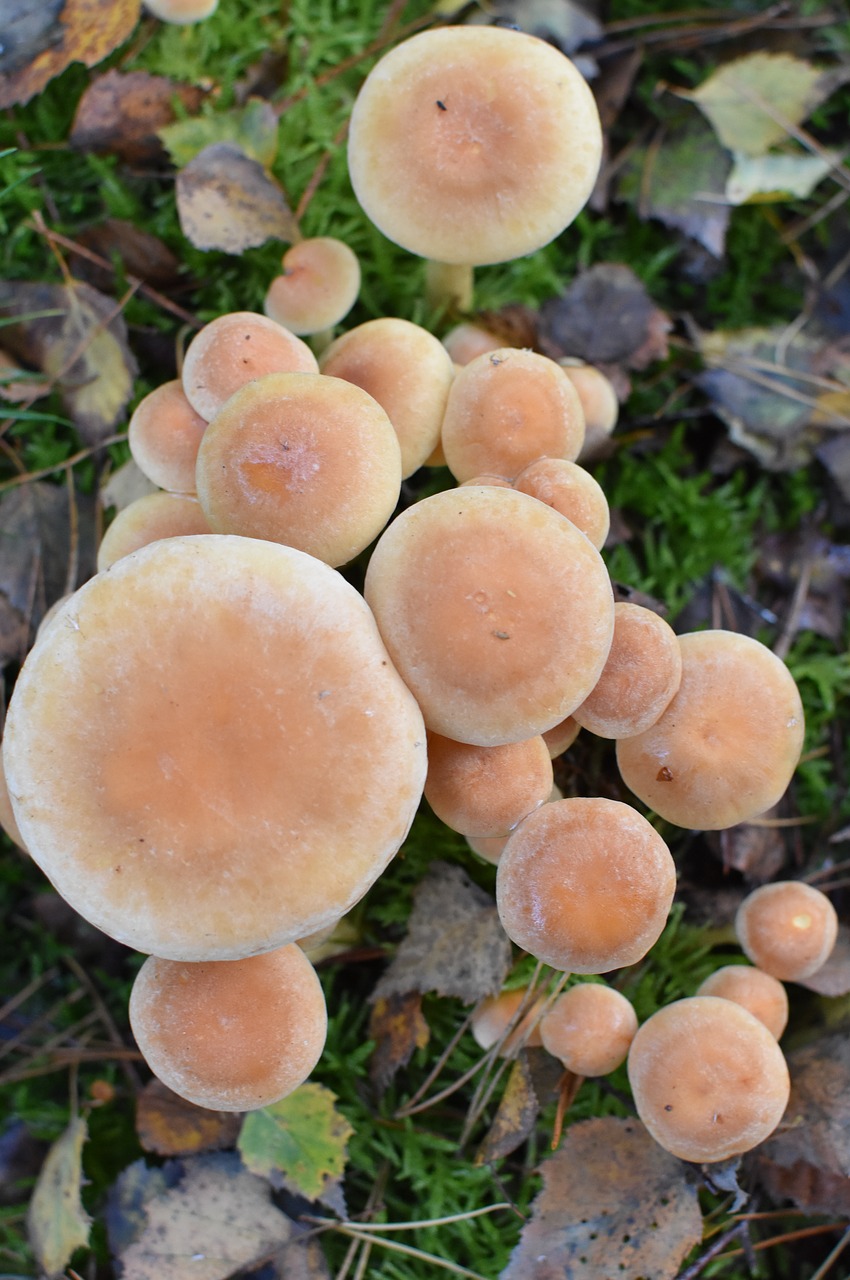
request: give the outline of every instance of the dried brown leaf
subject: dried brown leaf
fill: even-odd
[[[47,4],[50,20],[29,31],[29,40],[22,45],[10,70],[0,61],[0,108],[26,103],[73,62],[79,61],[90,67],[99,62],[130,36],[139,18],[141,0],[66,0],[63,6]],[[13,9],[10,25],[36,7],[21,0]],[[21,65],[23,48],[27,61]]]
[[[176,185],[178,214],[183,232],[195,247],[204,250],[219,250],[237,255],[272,238],[289,242],[297,236],[297,226],[280,187],[262,165],[249,157],[234,143],[216,143],[204,148],[179,172]]]
[[[174,104],[177,100],[189,114],[198,110],[204,96],[202,89],[141,71],[124,73],[113,69],[93,80],[80,99],[70,133],[70,143],[80,150],[111,153],[131,164],[147,164],[162,160],[166,154],[156,132],[176,119]]]
[[[807,978],[798,980],[798,984],[823,996],[834,998],[850,994],[850,928],[843,923],[839,925],[837,941],[830,956],[822,967]]]
[[[172,287],[180,278],[181,262],[160,239],[130,221],[110,218],[82,230],[76,236],[77,243],[110,262],[117,259],[126,273],[160,289]],[[108,290],[113,287],[115,276],[114,271],[93,263],[83,256],[76,256],[72,263],[73,274],[97,289]]]
[[[416,991],[456,997],[468,1004],[500,991],[511,963],[511,944],[500,923],[494,900],[474,883],[460,866],[439,861],[432,864],[427,875],[416,891],[407,933],[388,969],[375,987],[372,999]]]
[[[547,302],[541,310],[540,329],[541,346],[548,354],[558,358],[566,356],[578,357],[592,364],[619,365],[641,370],[654,360],[665,358],[668,350],[667,335],[672,327],[669,317],[655,305],[639,279],[629,267],[615,263],[602,263],[579,275],[562,296]]]
[[[235,1147],[243,1117],[237,1113],[211,1111],[191,1103],[175,1094],[157,1079],[152,1079],[138,1097],[136,1116],[136,1129],[139,1140],[144,1150],[163,1156],[176,1156]]]
[[[500,1280],[559,1280],[578,1276],[591,1280],[672,1280],[685,1256],[702,1239],[702,1222],[695,1185],[690,1182],[684,1164],[661,1149],[638,1121],[606,1117],[581,1122],[568,1130],[560,1150],[542,1165],[543,1187],[532,1205],[532,1215]]]
[[[535,1090],[530,1067],[525,1052],[521,1052],[511,1069],[506,1086],[490,1129],[476,1154],[475,1163],[479,1165],[492,1162],[513,1152],[523,1143],[533,1130],[540,1108],[539,1100]]]
[[[427,1046],[430,1036],[430,1030],[422,1012],[422,994],[414,991],[403,994],[394,994],[376,999],[370,1014],[369,1025],[369,1038],[377,1042],[370,1061],[370,1077],[375,1087],[382,1092],[386,1089],[396,1072],[408,1063],[414,1052]]]

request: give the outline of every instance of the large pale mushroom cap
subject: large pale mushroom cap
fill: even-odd
[[[157,542],[117,563],[73,595],[29,655],[11,701],[3,746],[10,795],[24,840],[59,892],[94,925],[138,950],[177,960],[234,959],[274,949],[338,918],[359,899],[392,858],[408,830],[425,782],[425,734],[418,709],[387,658],[367,605],[339,574],[298,550],[257,540],[211,535]]]
[[[576,217],[592,191],[601,158],[601,130],[593,95],[574,65],[554,47],[535,37],[501,27],[445,27],[417,34],[379,60],[362,87],[352,112],[348,156],[352,186],[367,215],[387,237],[415,254],[446,263],[479,264],[501,262],[534,252],[557,236]]]

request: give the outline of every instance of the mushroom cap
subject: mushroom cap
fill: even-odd
[[[128,443],[134,460],[145,476],[160,488],[173,492],[192,493],[195,489],[195,466],[199,445],[207,423],[188,403],[181,380],[172,380],[154,389],[139,403],[131,417],[128,429]]]
[[[789,1010],[787,994],[782,982],[759,968],[742,964],[735,964],[722,967],[706,978],[696,991],[695,995],[708,995],[730,1000],[744,1007],[764,1024],[778,1041],[787,1025]]]
[[[25,846],[13,812],[2,762],[2,754],[0,750],[0,828],[16,846],[25,851]]]
[[[276,950],[241,960],[185,963],[150,956],[142,966],[132,987],[129,1009],[131,1025],[138,1046],[154,1074],[174,1092],[201,1107],[225,1111],[243,1111],[267,1106],[292,1092],[310,1075],[323,1050],[327,1028],[327,1013],[321,985],[311,963],[298,945],[290,944]]]
[[[548,800],[553,784],[552,764],[547,746],[540,736],[517,743],[488,747],[459,743],[436,734],[428,734],[428,770],[425,786],[425,796],[436,815],[452,829],[466,836],[487,837],[505,836],[532,811]]]
[[[569,716],[542,734],[552,759],[556,758],[568,750],[576,740],[581,730],[580,726],[573,716]]]
[[[543,1047],[562,1062],[566,1069],[580,1076],[592,1077],[608,1075],[626,1060],[630,1045],[638,1028],[637,1016],[630,1001],[616,989],[600,983],[579,983],[560,995],[541,1021],[540,1028]]]
[[[293,372],[318,373],[316,357],[306,343],[283,326],[264,315],[252,312],[235,312],[222,315],[207,324],[195,335],[186,352],[182,373],[183,389],[192,407],[207,423],[218,413],[227,399],[248,382],[271,373]]]
[[[170,24],[187,25],[209,18],[215,11],[219,0],[144,0],[144,7],[155,17]]]
[[[97,552],[97,569],[101,573],[123,557],[155,541],[173,537],[211,533],[210,525],[196,497],[189,493],[154,492],[146,495],[130,503],[118,513],[105,532]]]
[[[353,190],[368,216],[389,239],[418,255],[446,263],[483,264],[501,262],[534,252],[563,231],[580,211],[593,189],[601,157],[601,127],[592,93],[576,67],[552,45],[532,36],[501,27],[443,27],[417,34],[383,56],[366,79],[355,102],[350,123],[348,161]]]
[[[341,321],[355,304],[360,288],[360,265],[356,255],[347,244],[333,237],[315,237],[299,241],[285,253],[282,260],[283,274],[273,280],[265,296],[264,311],[268,317],[299,335],[310,335],[330,329]]]
[[[562,458],[547,456],[532,463],[517,475],[513,483],[516,489],[544,502],[569,519],[585,534],[596,548],[601,550],[607,538],[610,526],[610,515],[608,503],[602,488],[590,473],[576,463]]]
[[[365,592],[393,660],[419,703],[428,728],[456,741],[488,746],[535,737],[569,715],[595,684],[608,652],[613,622],[613,597],[607,572],[598,552],[571,523],[540,502],[512,490],[487,486],[444,491],[424,499],[395,519],[378,541],[366,574]]]
[[[615,606],[614,635],[606,664],[596,686],[585,701],[573,714],[579,724],[596,735],[611,739],[624,739],[644,732],[658,721],[679,688],[682,674],[682,655],[676,634],[665,620],[648,608],[627,602],[617,602]]]
[[[13,809],[27,847],[63,897],[97,927],[135,949],[176,960],[235,959],[273,949],[328,924],[358,901],[389,862],[407,833],[425,784],[425,734],[418,708],[391,665],[364,600],[334,570],[296,550],[258,540],[208,535],[157,542],[121,560],[77,591],[34,647],[22,670],[9,707],[3,751]]]
[[[719,629],[679,636],[683,663],[680,688],[659,720],[647,731],[617,743],[617,760],[624,782],[641,800],[663,818],[680,826],[708,830],[726,828],[761,814],[778,802],[789,784],[800,755],[804,733],[804,715],[799,693],[789,670],[767,647],[749,637]]]
[[[521,823],[509,839],[499,860],[496,891],[498,910],[504,929],[515,943],[552,967],[574,973],[597,974],[638,962],[656,942],[666,923],[676,886],[675,866],[666,844],[645,819],[629,805],[600,798],[574,798],[544,804]]]
[[[485,998],[479,1002],[471,1017],[471,1030],[476,1043],[486,1051],[499,1041],[527,997],[527,988],[518,988]],[[500,1056],[512,1057],[523,1047],[540,1047],[542,1043],[539,1021],[546,1000],[542,997],[533,1002],[507,1037],[500,1051]]]
[[[385,410],[398,437],[402,459],[402,476],[406,478],[424,464],[438,444],[447,399],[454,376],[453,364],[443,345],[423,327],[398,317],[381,317],[355,327],[334,340],[321,355],[320,372],[354,384],[370,394]]]
[[[713,996],[696,996],[674,1002],[658,1011],[639,1028],[628,1055],[628,1072],[638,1115],[656,1141],[675,1156],[694,1162],[716,1162],[744,1153],[768,1138],[781,1120],[789,1099],[790,1081],[784,1057],[773,1035],[754,1015],[736,1003]]]
[[[582,464],[598,456],[603,446],[615,429],[619,414],[619,402],[616,391],[610,379],[594,366],[566,360],[560,362],[579,395],[585,417],[585,439],[578,459]]]
[[[509,837],[474,837],[464,837],[469,847],[479,858],[492,864],[497,865]]]
[[[584,418],[579,398],[568,377],[556,362],[534,352],[515,348],[505,348],[479,356],[457,372],[449,392],[440,435],[448,467],[459,482],[485,473],[512,479],[532,463],[544,457],[574,460],[584,439]]]
[[[235,392],[210,422],[199,449],[196,472],[198,498],[213,531],[286,543],[335,566],[349,562],[381,532],[395,509],[401,485],[400,449],[391,422],[379,404],[361,388],[337,378],[307,373],[278,373],[258,378]]]
[[[830,900],[823,892],[801,881],[777,881],[760,887],[748,895],[741,904],[736,915],[735,930],[742,949],[754,965],[781,981],[797,981],[811,976],[825,964],[837,941],[838,923],[837,914]]]
[[[505,345],[502,338],[482,327],[472,323],[465,322],[455,326],[443,337],[442,342],[454,364],[464,366],[478,356],[501,348]]]

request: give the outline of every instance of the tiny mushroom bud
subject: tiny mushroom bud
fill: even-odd
[[[540,736],[517,743],[488,747],[458,743],[437,734],[428,734],[428,770],[425,787],[425,796],[437,816],[454,830],[468,836],[489,837],[505,836],[534,809],[548,800],[553,784],[552,764],[546,744]]]
[[[105,532],[97,552],[97,568],[100,573],[123,557],[153,542],[172,537],[211,533],[210,525],[196,497],[192,494],[156,492],[135,500],[120,511]]]
[[[789,1012],[787,995],[783,984],[776,978],[758,968],[748,965],[739,964],[725,966],[712,973],[697,989],[695,995],[709,995],[733,1001],[747,1009],[765,1025],[778,1041],[786,1027]]]
[[[539,1021],[545,1004],[545,999],[540,998],[528,1005],[528,988],[520,988],[483,999],[474,1010],[471,1020],[471,1030],[476,1043],[485,1050],[490,1048],[500,1040],[525,1003],[526,1009],[503,1043],[500,1052],[501,1056],[512,1057],[524,1046],[537,1048],[542,1044]]]
[[[575,798],[545,804],[525,819],[511,836],[498,862],[497,905],[504,929],[515,943],[555,969],[595,975],[638,962],[657,941],[667,920],[676,885],[675,867],[667,846],[649,823],[631,806],[600,798]]]
[[[206,325],[197,333],[187,349],[182,372],[183,389],[193,409],[208,422],[217,414],[228,398],[250,381],[271,373],[291,372],[318,373],[316,357],[306,343],[281,325],[261,314],[250,312],[236,312],[222,315]]]
[[[667,622],[652,610],[627,602],[618,602],[615,606],[614,635],[606,664],[596,686],[585,701],[573,714],[579,724],[596,735],[611,739],[623,739],[642,733],[658,721],[679,688],[682,671],[682,657],[677,637]]]
[[[144,475],[160,488],[171,492],[190,493],[195,490],[195,467],[199,445],[207,424],[188,402],[181,381],[175,380],[162,385],[143,398],[132,415],[128,429],[128,441],[133,458]]]
[[[750,893],[741,904],[736,915],[735,928],[741,947],[752,963],[781,981],[798,981],[814,974],[828,959],[837,939],[838,922],[835,910],[828,897],[819,890],[801,881],[780,881],[764,885]]]
[[[563,458],[546,457],[535,461],[518,474],[513,484],[518,491],[527,493],[557,510],[579,528],[597,549],[601,550],[607,538],[610,526],[610,515],[608,503],[601,486],[585,469]]]
[[[804,717],[799,692],[785,664],[766,647],[748,636],[721,630],[710,630],[679,636],[683,663],[680,687],[658,722],[641,734],[617,742],[617,761],[625,784],[648,806],[672,824],[701,829],[723,829],[765,812],[781,798],[795,770],[803,743]]]
[[[292,1092],[312,1073],[325,1044],[327,1017],[323,992],[314,968],[300,947],[293,943],[258,956],[229,961],[187,963],[148,957],[138,974],[130,996],[130,1021],[137,1044],[153,1073],[178,1095],[199,1106],[220,1111],[246,1111],[267,1106]]]
[[[299,241],[282,256],[283,274],[274,279],[267,292],[264,303],[264,312],[273,320],[299,335],[312,335],[330,330],[344,318],[355,304],[360,288],[360,266],[356,255],[344,242],[332,237],[317,237]]]
[[[751,1012],[734,1002],[707,995],[680,1000],[661,1009],[638,1029],[628,1056],[629,1078],[639,1117],[655,1140],[671,1154],[692,1162],[717,1162],[745,1153],[767,1138],[781,1121],[791,1092],[787,1064],[774,1036]]]
[[[592,1077],[609,1074],[624,1062],[638,1027],[637,1016],[629,1000],[614,988],[598,983],[579,983],[560,995],[541,1021],[540,1032],[544,1048],[563,1063],[566,1069],[578,1075]]]

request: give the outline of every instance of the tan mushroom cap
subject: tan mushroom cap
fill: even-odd
[[[812,976],[825,964],[836,943],[838,928],[837,914],[829,898],[819,890],[801,881],[779,881],[764,885],[750,893],[742,902],[736,915],[735,928],[740,945],[752,963],[777,979],[784,981],[796,981]]]
[[[534,352],[515,348],[503,348],[474,359],[458,371],[450,388],[440,436],[448,467],[459,482],[485,473],[512,479],[533,462],[545,457],[573,460],[578,455],[584,436],[584,418],[579,399],[568,377],[556,362]]]
[[[406,478],[424,464],[438,444],[445,407],[454,372],[451,360],[441,343],[427,330],[409,321],[395,317],[383,317],[358,326],[337,338],[321,355],[320,368],[323,374],[343,379],[367,391],[386,411],[398,437],[402,459],[402,475]]]
[[[509,837],[467,837],[465,839],[468,846],[478,857],[492,865],[497,865]]]
[[[759,815],[777,803],[789,784],[800,755],[804,733],[804,715],[799,693],[787,667],[768,649],[753,638],[716,629],[679,636],[683,665],[680,688],[662,716],[648,731],[617,743],[617,760],[624,782],[643,802],[668,821],[684,827],[720,830]]]
[[[543,1047],[562,1062],[566,1069],[580,1076],[595,1077],[609,1074],[625,1061],[638,1026],[637,1016],[629,1000],[614,988],[598,983],[579,983],[560,995],[541,1021],[540,1028]]]
[[[144,7],[155,17],[170,24],[187,25],[209,18],[215,11],[219,0],[144,0]]]
[[[128,441],[133,458],[144,475],[160,488],[173,492],[192,493],[195,489],[195,466],[199,445],[207,424],[188,402],[181,381],[174,380],[159,386],[142,399],[131,417],[128,429]]]
[[[591,365],[565,360],[560,363],[579,394],[585,417],[585,439],[578,459],[582,464],[597,457],[616,427],[619,414],[619,400],[611,380],[600,370]]]
[[[442,342],[453,362],[462,367],[480,355],[502,348],[505,342],[497,335],[478,325],[464,322],[454,327],[443,337]]]
[[[484,264],[506,261],[535,251],[558,235],[576,216],[592,192],[601,157],[601,129],[592,93],[574,65],[554,47],[535,37],[502,28],[465,26],[431,30],[412,37],[381,58],[362,86],[351,116],[348,157],[352,186],[367,215],[389,239],[418,255],[446,263]]]
[[[601,550],[607,538],[610,526],[610,515],[608,503],[602,488],[590,473],[572,461],[555,457],[544,457],[532,463],[517,475],[513,483],[516,489],[544,502],[572,521],[589,539],[596,548]]]
[[[526,495],[490,486],[450,490],[425,498],[399,516],[380,537],[366,575],[365,592],[391,656],[420,705],[428,728],[456,741],[491,746],[532,738],[565,718],[594,686],[608,653],[613,623],[613,600],[609,577],[599,554],[568,520]]]
[[[333,237],[316,237],[303,240],[292,246],[282,257],[283,274],[273,280],[265,296],[264,311],[268,317],[299,335],[310,335],[330,329],[341,321],[355,304],[360,288],[360,267],[358,257],[347,244]]]
[[[585,701],[573,714],[579,724],[596,735],[610,739],[629,738],[645,731],[658,721],[679,688],[682,674],[682,658],[677,636],[667,622],[652,610],[627,602],[618,602],[615,606],[614,635],[607,662],[596,686]]]
[[[97,552],[97,568],[100,573],[123,557],[153,542],[172,537],[211,533],[210,525],[196,497],[187,493],[180,494],[156,492],[137,499],[119,512],[106,531]]]
[[[759,968],[748,965],[739,964],[725,966],[712,973],[697,989],[696,995],[708,995],[730,1000],[744,1007],[764,1024],[775,1038],[779,1040],[787,1024],[789,1014],[788,997],[782,982]]]
[[[682,999],[661,1009],[640,1027],[629,1051],[628,1072],[638,1115],[656,1141],[666,1150],[684,1160],[703,1163],[724,1160],[748,1151],[767,1138],[780,1122],[788,1102],[791,1083],[784,1057],[773,1035],[755,1016],[739,1005],[710,995]]]
[[[183,389],[192,407],[207,423],[216,415],[229,397],[250,381],[268,374],[286,372],[317,373],[318,365],[315,355],[303,340],[264,315],[252,312],[236,312],[224,314],[204,326],[196,335],[187,349],[182,372]]]
[[[267,1106],[292,1092],[310,1075],[324,1048],[327,1026],[325,1001],[317,974],[299,946],[291,944],[262,955],[231,961],[185,963],[149,956],[138,973],[130,997],[130,1022],[137,1044],[153,1073],[178,1095],[204,1108],[241,1112]]]
[[[392,425],[383,409],[372,397],[352,383],[318,374],[286,373],[262,376],[237,391],[210,422],[199,450],[196,473],[198,498],[213,531],[286,543],[337,567],[350,561],[382,531],[397,505],[401,481],[400,451]]]
[[[506,1038],[500,1050],[500,1056],[512,1057],[523,1047],[540,1047],[542,1043],[540,1028],[540,1019],[545,1002],[545,998],[540,998],[527,1005],[527,988],[519,988],[485,998],[479,1002],[471,1017],[471,1030],[476,1043],[483,1049],[488,1050],[500,1040],[525,1003],[527,1008]]]
[[[425,782],[425,735],[419,710],[388,659],[366,604],[338,573],[297,550],[257,540],[209,535],[158,542],[122,560],[78,590],[37,643],[22,670],[9,709],[2,752],[15,815],[32,855],[70,904],[104,932],[141,951],[180,960],[235,959],[273,949],[323,926],[349,910],[384,869],[407,834]]]
[[[550,758],[555,759],[569,749],[576,740],[581,730],[580,726],[573,716],[569,716],[552,728],[546,731],[542,735],[549,751]]]
[[[497,905],[504,929],[515,943],[555,969],[595,975],[638,962],[657,941],[667,920],[676,885],[675,867],[667,846],[648,822],[631,806],[600,798],[576,798],[547,803],[526,818],[511,836],[498,862]]]
[[[467,836],[486,837],[505,836],[532,811],[548,800],[553,784],[553,772],[548,748],[540,736],[521,742],[489,747],[458,743],[437,734],[428,734],[428,770],[425,786],[425,796],[436,815],[452,829]]]
[[[0,827],[14,844],[26,852],[25,847],[12,807],[5,776],[5,772],[2,762],[2,752],[0,752]]]

